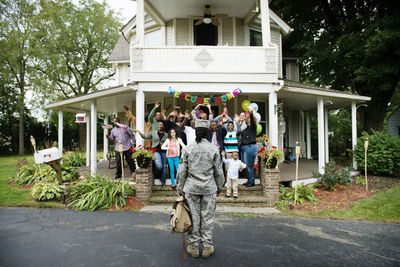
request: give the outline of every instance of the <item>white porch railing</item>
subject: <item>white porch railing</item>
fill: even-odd
[[[176,46],[172,47],[159,47],[143,48],[131,47],[131,66],[133,66],[133,72],[154,72],[201,73],[264,73],[273,74],[278,73],[278,51],[277,47],[250,47],[216,46]]]

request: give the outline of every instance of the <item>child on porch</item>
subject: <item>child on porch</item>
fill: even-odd
[[[246,164],[245,164],[239,160],[239,156],[238,152],[233,152],[232,154],[232,158],[228,159],[225,158],[225,153],[223,150],[222,155],[223,155],[222,159],[225,164],[228,164],[227,180],[227,184],[226,193],[225,197],[229,198],[231,195],[231,191],[233,191],[233,198],[236,199],[238,198],[238,183],[239,171],[244,170],[242,169],[246,168]]]
[[[175,183],[175,170],[177,171],[179,166],[180,154],[183,149],[185,145],[181,139],[182,138],[177,138],[175,129],[170,129],[168,133],[168,137],[160,149],[167,150],[167,154],[166,155],[170,171],[170,174],[172,187],[175,191],[176,186]]]

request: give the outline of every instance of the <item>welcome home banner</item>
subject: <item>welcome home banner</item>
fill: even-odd
[[[171,87],[169,87],[168,91],[170,95],[172,95],[176,98],[190,102],[198,104],[206,104],[204,105],[211,104],[216,104],[228,101],[241,94],[242,94],[242,92],[240,88],[235,89],[230,93],[225,94],[220,96],[208,98],[191,95],[180,91],[177,91]]]

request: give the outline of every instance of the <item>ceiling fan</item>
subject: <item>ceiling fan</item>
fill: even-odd
[[[220,19],[228,17],[228,15],[223,13],[217,14],[212,15],[211,8],[210,10],[210,5],[205,5],[204,14],[203,16],[189,16],[194,19],[200,19],[194,24],[197,26],[203,23],[207,24],[211,24],[210,23],[216,26],[220,25],[217,19]]]

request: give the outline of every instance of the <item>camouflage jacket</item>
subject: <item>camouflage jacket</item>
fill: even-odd
[[[182,192],[199,195],[211,194],[221,190],[224,182],[224,176],[222,168],[222,163],[218,149],[213,145],[209,143],[206,139],[202,139],[200,143],[193,143],[185,147],[181,158],[177,174],[177,189],[179,194],[182,194]]]

